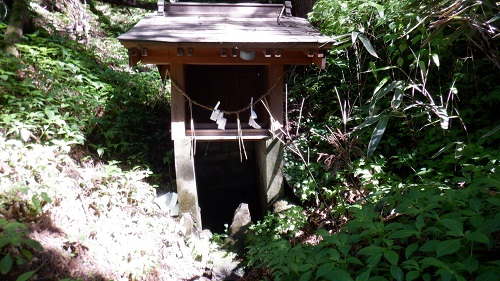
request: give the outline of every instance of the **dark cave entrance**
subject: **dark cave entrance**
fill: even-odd
[[[240,162],[240,150],[237,142],[231,141],[221,142],[198,142],[195,157],[195,165],[196,181],[198,193],[198,200],[201,211],[201,215],[204,229],[208,229],[215,233],[224,233],[225,228],[224,224],[230,225],[232,221],[235,209],[242,203],[248,203],[253,222],[263,218],[258,179],[259,171],[256,163],[255,146],[256,142],[246,141],[245,146],[248,158]]]

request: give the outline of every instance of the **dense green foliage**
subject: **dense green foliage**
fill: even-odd
[[[127,63],[126,50],[117,42],[116,35],[122,33],[142,17],[144,13],[131,17],[128,10],[106,6],[97,10],[94,2],[85,7],[96,12],[86,14],[101,16],[103,20],[100,26],[94,26],[94,32],[109,32],[109,38],[88,33],[86,38],[77,38],[64,27],[72,23],[73,11],[66,12],[63,8],[65,1],[52,6],[53,13],[49,13],[32,1],[30,13],[40,25],[35,33],[24,35],[22,43],[17,45],[20,56],[16,57],[1,53],[0,58],[0,267],[0,276],[15,277],[19,280],[28,280],[37,270],[23,271],[35,254],[42,250],[40,244],[27,237],[34,223],[43,219],[46,205],[59,202],[65,195],[62,190],[76,183],[65,169],[74,161],[69,155],[81,163],[93,163],[92,158],[110,162],[104,166],[97,182],[80,182],[80,188],[92,190],[91,203],[101,213],[114,206],[132,206],[151,201],[152,190],[143,191],[131,188],[135,183],[146,178],[155,186],[161,185],[168,190],[168,175],[158,171],[154,177],[149,169],[153,161],[169,164],[168,146],[163,147],[163,154],[148,149],[151,143],[166,142],[167,135],[161,125],[166,123],[167,95],[164,91],[156,68],[142,66],[132,69],[125,67]],[[8,16],[0,17],[0,42],[3,42]],[[148,151],[157,157],[148,157]],[[101,14],[106,8],[108,16]],[[89,24],[97,23],[89,19]]]
[[[337,40],[328,57],[328,69],[298,68],[291,74],[288,101],[286,179],[303,203],[267,216],[252,226],[247,241],[248,268],[266,268],[275,280],[492,280],[500,274],[499,248],[500,234],[499,124],[496,111],[500,103],[498,36],[498,5],[485,1],[418,1],[318,0],[309,20]],[[124,208],[140,201],[141,196],[128,188],[130,181],[146,177],[155,184],[161,184],[164,171],[138,172],[122,170],[119,166],[128,167],[168,164],[172,156],[171,151],[158,149],[154,144],[167,142],[164,113],[168,110],[167,97],[156,70],[143,65],[133,69],[125,68],[125,50],[114,40],[104,41],[91,37],[73,39],[63,32],[55,32],[59,21],[70,22],[64,13],[54,14],[53,20],[35,33],[25,35],[19,48],[20,58],[0,55],[0,149],[24,151],[8,157],[9,167],[3,167],[0,183],[9,185],[9,191],[0,193],[0,206],[8,220],[0,219],[0,273],[4,274],[27,262],[41,246],[27,237],[29,223],[40,217],[44,205],[56,200],[59,181],[69,179],[58,175],[68,154],[84,151],[83,156],[119,161],[105,166],[97,184],[81,187],[94,190],[90,203],[99,211],[107,210],[117,194],[123,195],[113,204]],[[129,14],[119,7],[106,14],[97,11],[93,0],[87,6],[99,16],[100,28],[114,37],[128,28],[138,16],[122,22],[108,15]],[[29,154],[40,146],[58,154],[57,162]],[[18,280],[26,280],[36,272],[28,271]],[[7,24],[0,22],[0,42]],[[0,5],[0,21],[8,18],[4,14]],[[23,166],[23,170],[5,171]]]
[[[318,0],[309,19],[324,32],[337,38],[336,46],[330,51],[327,71],[311,69],[293,73],[295,84],[289,93],[289,135],[286,167],[287,179],[303,203],[303,208],[267,217],[252,227],[247,256],[252,267],[269,269],[274,280],[493,280],[500,272],[500,263],[498,259],[500,175],[498,170],[500,159],[498,142],[499,136],[496,109],[500,104],[500,88],[494,77],[499,76],[497,14],[500,8],[489,2],[453,1],[366,1]]]

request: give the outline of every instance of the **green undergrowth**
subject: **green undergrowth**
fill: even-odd
[[[286,126],[282,139],[285,146],[285,178],[301,205],[276,214],[270,214],[250,228],[246,253],[249,267],[262,274],[261,279],[286,280],[496,280],[500,274],[499,245],[500,156],[498,144],[500,129],[496,112],[500,102],[499,87],[495,77],[499,75],[498,49],[494,45],[498,38],[499,7],[491,2],[448,1],[368,1],[318,0],[308,19],[325,34],[331,35],[334,43],[328,53],[326,70],[320,70],[313,67],[293,67],[288,80]]]
[[[37,225],[46,221],[51,209],[55,208],[71,194],[83,192],[89,208],[99,215],[118,208],[136,208],[139,213],[151,216],[156,212],[152,203],[156,193],[155,188],[171,189],[168,169],[161,168],[152,173],[152,167],[168,166],[171,160],[165,125],[168,121],[168,93],[164,90],[156,68],[142,65],[135,68],[128,67],[127,53],[115,37],[143,16],[145,12],[93,3],[86,5],[89,24],[92,28],[85,38],[76,38],[67,27],[72,24],[72,14],[63,14],[55,5],[51,11],[34,0],[31,4],[31,14],[38,25],[35,32],[24,35],[20,44],[16,45],[20,55],[16,58],[0,52],[0,276],[26,281],[34,274],[44,270],[32,257],[43,255],[41,244],[28,237]],[[0,20],[0,43],[8,24]],[[143,272],[139,262],[151,257],[136,260],[139,267],[130,271]],[[81,242],[81,238],[67,234],[69,240]],[[100,25],[96,18],[109,19]],[[145,261],[146,266],[151,268],[151,261]],[[55,267],[53,274],[60,274]]]
[[[248,257],[250,266],[270,268],[274,280],[494,280],[500,273],[500,260],[498,260],[498,241],[500,233],[500,198],[488,189],[498,187],[500,176],[498,172],[490,178],[478,178],[467,188],[456,190],[444,186],[424,185],[409,186],[398,189],[398,193],[385,197],[381,202],[362,204],[354,204],[348,208],[350,219],[335,233],[319,229],[320,242],[314,245],[308,244],[291,245],[288,240],[272,236],[276,229],[266,226],[267,232],[262,234],[262,225],[255,226],[259,235],[266,234],[268,240],[265,244],[253,245],[249,247]]]

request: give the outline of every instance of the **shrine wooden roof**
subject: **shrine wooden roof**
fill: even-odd
[[[174,62],[215,64],[220,63],[228,64],[233,63],[267,63],[302,64],[314,63],[321,67],[325,65],[324,52],[332,46],[334,42],[331,37],[326,36],[317,31],[306,19],[291,16],[291,6],[275,4],[240,3],[236,4],[190,3],[168,3],[163,6],[163,0],[158,0],[159,8],[157,13],[141,19],[132,29],[118,37],[120,41],[129,51],[130,64],[135,65],[139,61],[158,65],[169,64]],[[248,61],[236,60],[239,53],[246,50],[256,52],[255,59]],[[220,57],[231,58],[222,61]]]
[[[285,15],[281,16],[283,5],[275,4],[255,4],[251,3],[235,4],[182,3],[181,3],[172,3],[165,5],[164,15],[154,15],[143,18],[130,30],[117,38],[127,47],[132,47],[138,42],[176,45],[185,43],[208,45],[228,45],[242,48],[250,46],[273,44],[274,47],[289,48],[306,48],[325,49],[329,48],[332,42],[331,38],[323,35],[313,28],[306,19]]]

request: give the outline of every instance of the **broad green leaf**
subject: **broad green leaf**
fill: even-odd
[[[426,252],[431,252],[435,251],[440,242],[441,241],[435,240],[430,240],[426,241],[419,250],[419,251]]]
[[[329,260],[339,261],[338,260],[340,259],[340,255],[339,251],[338,251],[335,249],[332,248],[327,250],[326,254]],[[325,251],[324,249],[323,251]]]
[[[331,276],[333,278],[330,280],[343,281],[353,281],[353,280],[349,274],[344,270],[339,268],[335,268],[337,269],[334,269]]]
[[[455,219],[440,219],[439,222],[444,226],[450,230],[458,233],[458,235],[452,235],[455,236],[463,236],[463,223]]]
[[[466,236],[467,239],[471,241],[487,244],[489,245],[490,243],[490,239],[484,233],[477,231],[475,232],[473,232],[467,235]]]
[[[456,252],[461,248],[461,240],[463,239],[452,239],[450,240],[446,240],[439,243],[436,249],[436,256],[439,257],[455,253]]]
[[[416,243],[414,243],[408,246],[405,251],[405,258],[408,259],[409,259],[409,258],[418,248],[418,242]]]
[[[420,270],[420,267],[417,261],[413,259],[408,259],[410,260],[403,261],[401,264],[401,265],[404,269],[411,270]]]
[[[491,197],[486,200],[493,205],[498,206],[496,207],[500,206],[500,198],[495,197]],[[489,182],[493,183],[497,183],[496,187],[499,187],[500,185],[500,181],[494,179],[490,179],[491,181]]]
[[[302,265],[298,268],[298,271],[303,272],[308,271],[314,266],[310,264],[304,264]]]
[[[376,126],[374,130],[368,146],[367,156],[368,158],[372,156],[376,149],[385,131],[389,119],[389,115],[381,115],[379,121]]]
[[[368,280],[371,281],[388,281],[388,279],[383,276],[373,276]]]
[[[335,265],[332,263],[325,263],[318,268],[316,272],[316,277],[319,278],[317,277],[327,276],[327,274],[333,271]]]
[[[8,273],[12,269],[13,261],[12,257],[11,257],[10,253],[7,253],[2,259],[0,262],[0,273],[4,275]]]
[[[5,230],[10,233],[15,232],[19,229],[23,230],[27,229],[27,226],[25,224],[16,222],[9,222],[4,226],[4,230]]]
[[[30,250],[24,249],[22,248],[20,251],[23,255],[24,256],[28,259],[30,259],[34,256],[33,255]]]
[[[23,239],[23,243],[32,248],[38,250],[43,250],[43,248],[41,244],[37,241],[32,239],[27,238],[29,239]]]
[[[382,253],[385,249],[379,246],[375,245],[371,245],[366,247],[365,247],[358,251],[358,254],[361,255],[371,256],[377,254]]]
[[[308,271],[304,273],[299,280],[300,281],[307,281],[311,279],[313,271],[312,273],[312,271]]]
[[[481,177],[473,180],[473,181],[470,185],[470,187],[476,187],[480,186],[486,188],[492,187],[496,187],[500,186],[500,181],[493,178]],[[500,199],[495,197],[491,197],[486,200],[490,203],[497,206],[500,206]]]
[[[407,271],[406,277],[406,281],[411,281],[416,279],[420,277],[421,276],[421,272],[419,271],[409,271],[408,273]]]
[[[392,264],[390,268],[391,275],[398,281],[403,281],[404,279],[404,274],[401,268],[396,265]]]
[[[404,63],[404,59],[402,57],[398,57],[397,61],[397,65],[400,67],[402,67]]]
[[[369,267],[373,268],[376,267],[380,260],[383,254],[381,253],[376,254],[368,257],[370,258],[367,259],[368,268]]]
[[[476,278],[475,281],[489,281],[498,280],[498,271],[488,271],[486,272],[485,272]]]
[[[369,280],[370,275],[371,271],[369,270],[367,270],[357,276],[355,280],[356,281],[365,281]]]
[[[17,281],[26,281],[30,279],[36,272],[36,270],[32,271],[30,271],[22,274],[15,280]]]
[[[1,249],[6,245],[10,243],[11,239],[7,236],[6,235],[4,236],[0,236],[0,249]]]
[[[350,256],[350,257],[345,258],[345,262],[348,263],[360,265],[364,266],[362,265],[364,265],[358,258]]]
[[[477,270],[478,269],[479,263],[477,259],[473,256],[466,256],[468,257],[464,259],[463,264],[464,268],[470,273],[471,273]]]
[[[443,262],[433,257],[427,257],[423,259],[419,262],[422,264],[422,269],[424,269],[430,266],[438,267],[439,268],[444,267],[444,266]]]
[[[42,199],[46,202],[48,203],[52,203],[52,200],[46,192],[42,192],[41,195]]]
[[[417,235],[419,232],[413,229],[401,229],[403,230],[398,230],[391,233],[388,238],[391,239],[401,239],[411,237]]]
[[[453,277],[453,274],[448,270],[450,269],[442,268],[438,270],[437,273],[440,274],[441,278],[442,281],[451,281]]]
[[[397,265],[399,260],[399,256],[397,252],[390,250],[388,250],[384,252],[384,257],[393,265]]]
[[[479,198],[475,197],[471,199],[469,203],[470,208],[476,212],[478,214],[482,207],[482,202]]]
[[[425,221],[423,215],[419,215],[419,217],[418,215],[415,221],[415,227],[419,230],[421,230],[425,225]]]

